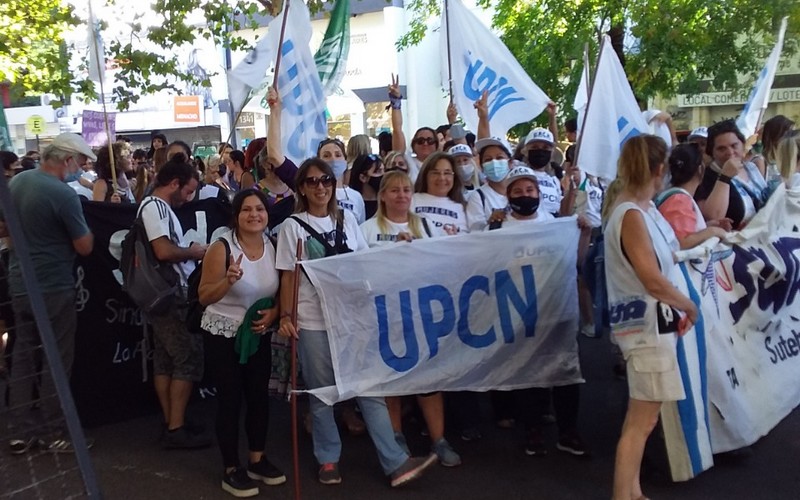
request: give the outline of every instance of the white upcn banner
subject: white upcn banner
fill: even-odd
[[[303,267],[321,298],[332,354],[336,386],[316,390],[312,393],[331,404],[357,395],[370,396],[406,395],[438,391],[509,389],[557,386],[583,382],[579,365],[577,341],[578,315],[576,272],[578,230],[575,217],[534,225],[522,226],[481,233],[415,241],[303,263]]]

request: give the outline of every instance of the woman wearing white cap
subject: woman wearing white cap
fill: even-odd
[[[506,178],[511,168],[511,156],[509,147],[502,138],[493,137],[477,140],[476,145],[482,170],[488,182],[470,195],[467,206],[467,218],[470,231],[479,231],[486,228],[495,211],[507,212],[508,202],[506,195]]]
[[[458,172],[457,173],[461,178],[464,187],[465,197],[477,187],[480,185],[478,171],[475,164],[472,148],[465,144],[455,144],[446,151],[454,158],[456,163]]]
[[[524,149],[525,157],[529,166],[534,170],[538,180],[541,199],[541,206],[543,210],[555,216],[560,215],[563,195],[559,179],[548,172],[546,168],[550,163],[554,146],[554,138],[551,132],[543,128],[535,128],[526,136]]]
[[[540,208],[540,195],[537,175],[531,168],[520,166],[510,171],[506,179],[508,203],[511,211],[506,219],[490,225],[488,229],[546,222],[555,219],[553,215]],[[505,406],[512,404],[518,407],[524,418],[528,433],[525,453],[530,456],[541,456],[547,453],[539,421],[541,415],[546,413],[550,401],[548,389],[535,388],[513,391],[513,401],[509,401],[506,397],[493,397],[493,403]],[[570,385],[553,387],[552,393],[559,433],[557,449],[578,456],[586,455],[587,451],[578,432],[577,425],[580,397],[579,383]],[[578,221],[579,227],[586,224],[585,218],[579,216]]]
[[[469,232],[465,211],[466,203],[464,199],[461,179],[457,174],[457,168],[454,159],[448,154],[441,152],[436,152],[429,156],[424,163],[415,184],[415,193],[412,199],[412,209],[414,213],[424,217],[435,226],[442,229],[449,234],[453,234]]]

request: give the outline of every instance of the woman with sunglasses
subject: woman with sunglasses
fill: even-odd
[[[295,275],[297,240],[303,241],[301,260],[306,260],[366,249],[367,245],[352,213],[338,208],[334,192],[336,180],[329,164],[318,158],[310,158],[300,166],[296,179],[297,193],[295,214],[282,223],[278,241],[276,267],[282,270],[280,299],[281,309],[279,335],[298,339],[298,350],[304,379],[309,389],[335,385],[330,348],[319,295],[304,274]],[[358,396],[357,400],[374,443],[384,472],[391,477],[391,486],[399,486],[419,476],[424,469],[432,463],[432,459],[410,458],[395,440],[384,398]],[[320,465],[318,480],[324,484],[337,484],[341,482],[338,464],[341,452],[341,441],[334,417],[333,408],[311,394],[312,436],[315,457]],[[292,323],[291,316],[294,306],[292,294],[296,278],[300,280],[297,307],[297,330]]]
[[[359,192],[362,196],[365,206],[366,218],[369,219],[375,215],[378,207],[378,193],[384,173],[384,168],[383,163],[379,156],[372,154],[358,156],[353,163],[349,184],[351,188]]]
[[[391,243],[447,235],[442,231],[437,229],[425,219],[411,212],[410,207],[413,193],[410,180],[404,172],[392,171],[384,174],[378,193],[379,202],[376,215],[360,226],[367,242],[371,248],[385,246]],[[444,466],[453,467],[461,464],[461,458],[444,437],[444,401],[441,391],[417,396],[417,401],[422,411],[432,444],[432,451]],[[405,437],[402,431],[402,397],[387,397],[386,402],[397,442],[409,453]]]
[[[399,170],[409,176],[409,165],[404,153],[397,151],[390,151],[384,159],[385,168],[385,172],[396,170]],[[414,182],[412,178],[412,184]]]
[[[429,127],[421,127],[414,134],[411,141],[410,149],[414,156],[409,162],[409,175],[412,181],[416,181],[422,164],[430,155],[439,150],[439,139],[436,131]],[[403,119],[401,109],[401,105],[403,97],[400,91],[399,76],[392,76],[392,82],[388,88],[391,109],[392,131],[392,150],[406,153],[408,149],[403,129]]]
[[[464,199],[463,186],[453,157],[445,153],[436,152],[426,158],[415,184],[415,193],[412,199],[412,210],[417,214],[426,218],[435,226],[442,229],[449,234],[456,234],[469,232],[466,216],[466,203]]]
[[[336,188],[336,199],[339,206],[353,214],[359,224],[366,221],[364,201],[360,193],[344,184],[343,180],[347,167],[347,156],[344,144],[340,140],[333,138],[322,140],[318,147],[317,156],[328,164],[332,170],[337,186],[341,186]]]

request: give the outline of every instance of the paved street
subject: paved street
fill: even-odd
[[[482,408],[487,420],[482,441],[467,444],[454,435],[450,440],[462,456],[464,465],[452,469],[436,466],[420,481],[402,490],[391,490],[382,474],[368,436],[352,437],[343,432],[342,485],[324,486],[317,483],[310,439],[303,434],[300,441],[303,497],[348,500],[381,498],[460,499],[605,499],[610,497],[614,449],[623,416],[626,384],[612,376],[608,340],[581,339],[584,373],[588,381],[582,392],[581,424],[584,437],[594,451],[591,459],[576,459],[552,448],[547,457],[526,457],[522,451],[523,431],[497,429],[489,421],[488,406]],[[89,431],[96,442],[92,454],[103,491],[108,499],[222,499],[231,497],[220,489],[220,458],[216,447],[199,451],[162,451],[157,443],[159,419],[155,415]],[[689,483],[670,483],[666,462],[659,450],[658,440],[652,439],[647,452],[647,466],[643,478],[645,491],[652,499],[797,499],[800,488],[797,460],[800,455],[800,413],[796,410],[769,435],[753,446],[753,454],[742,463],[720,464]],[[269,457],[289,475],[289,483],[278,487],[262,487],[261,497],[292,499],[291,450],[288,405],[278,402],[273,405]],[[426,452],[426,439],[412,430],[407,433],[413,452]],[[210,427],[213,417],[213,402],[201,402],[192,408],[207,419]],[[552,446],[555,440],[555,427],[551,425],[549,438]],[[41,498],[59,498],[48,494]]]

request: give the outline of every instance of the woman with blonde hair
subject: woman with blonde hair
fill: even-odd
[[[800,132],[795,131],[786,136],[778,145],[776,156],[776,162],[780,170],[781,175],[789,189],[800,189]]]
[[[399,170],[409,176],[409,167],[408,162],[404,153],[397,151],[390,151],[384,159],[385,169],[386,173],[393,170]]]
[[[658,421],[662,402],[683,400],[685,394],[676,355],[677,337],[684,334],[698,319],[698,310],[693,301],[678,290],[672,280],[677,275],[673,252],[679,249],[678,240],[672,228],[657,209],[652,200],[661,187],[666,170],[667,146],[663,139],[650,135],[641,135],[627,140],[622,149],[618,169],[618,179],[623,185],[607,224],[605,236],[605,264],[611,316],[612,333],[626,360],[629,391],[629,403],[616,454],[613,493],[613,500],[644,499],[639,478],[645,443]],[[661,315],[661,311],[672,308],[673,315]],[[675,321],[666,321],[671,316]]]
[[[348,141],[346,148],[346,157],[350,159],[348,163],[347,169],[344,175],[344,184],[349,186],[351,171],[356,159],[360,156],[372,154],[371,144],[369,136],[362,134],[352,136]]]

